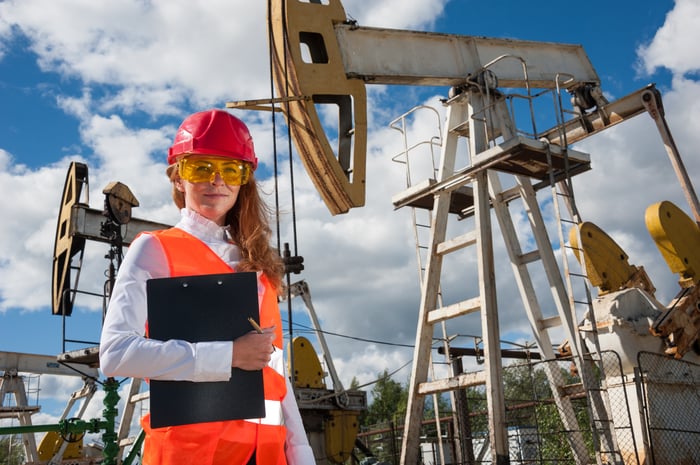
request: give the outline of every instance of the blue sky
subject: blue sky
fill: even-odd
[[[54,354],[62,351],[62,321],[50,312],[52,252],[58,208],[66,170],[71,159],[86,162],[90,170],[90,207],[101,208],[101,190],[108,181],[118,180],[128,185],[142,204],[133,215],[167,223],[175,222],[177,213],[168,199],[164,154],[182,117],[208,107],[223,107],[227,101],[266,98],[269,94],[264,2],[219,0],[196,5],[182,1],[153,1],[7,0],[0,2],[0,190],[6,200],[0,207],[0,351]],[[591,2],[566,7],[547,1],[393,0],[363,1],[344,1],[346,12],[364,26],[436,31],[456,34],[582,44],[598,73],[607,96],[615,99],[654,81],[664,94],[668,120],[694,181],[700,168],[692,150],[700,144],[695,129],[700,118],[697,49],[700,6],[693,0]],[[392,210],[390,197],[403,189],[403,172],[389,161],[402,142],[387,127],[390,120],[418,104],[437,105],[448,89],[413,89],[381,87],[369,89],[370,122],[367,207],[331,217],[295,158],[298,244],[307,268],[300,277],[309,283],[323,328],[342,335],[408,345],[414,338],[419,295],[412,235],[408,212]],[[678,284],[654,249],[643,226],[643,209],[654,201],[670,199],[688,211],[651,120],[643,114],[580,145],[592,156],[594,169],[575,184],[584,218],[598,223],[621,243],[635,264],[646,266],[665,301],[672,297]],[[329,345],[341,378],[347,383],[354,376],[365,383],[387,368],[391,372],[411,360],[411,349],[329,336]],[[250,124],[264,173],[271,173],[272,141],[268,114],[236,113]],[[81,339],[98,339],[100,320],[96,302],[84,302],[67,324]],[[106,265],[103,246],[89,248],[81,282],[93,289],[100,287]],[[505,304],[501,314],[504,340],[532,341],[519,310]],[[283,241],[291,242],[288,168],[281,167]],[[503,286],[502,302],[517,300],[517,290]],[[505,273],[500,282],[508,284],[512,278]],[[294,304],[303,322],[301,302]],[[406,369],[398,376],[402,382],[409,376]],[[266,177],[268,192],[272,192],[272,179]],[[460,281],[455,271],[450,281]]]

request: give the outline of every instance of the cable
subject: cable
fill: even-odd
[[[358,337],[356,336],[351,336],[332,332],[324,330],[317,330],[313,328],[299,323],[293,324],[298,328],[303,328],[311,333],[318,333],[359,341],[399,347],[414,348],[415,346],[411,344],[407,344],[395,343]]]
[[[277,249],[285,264],[288,309],[288,320],[292,323],[291,288],[291,272],[298,273],[303,269],[303,259],[298,256],[298,246],[296,218],[294,167],[292,155],[292,142],[289,106],[288,100],[282,100],[283,110],[287,116],[287,134],[291,203],[293,255],[289,250],[289,245],[285,242],[283,251],[281,238],[279,190],[279,170],[277,161],[276,122],[274,102],[275,98],[274,79],[276,50],[278,45],[274,40],[274,35],[271,14],[272,9],[271,0],[267,1],[268,14],[268,43],[270,82],[270,97],[272,109],[274,168],[275,210],[277,237]],[[282,62],[284,78],[284,94],[289,97],[289,82],[287,62],[288,36],[286,21],[282,21],[282,44],[280,44],[283,53]],[[286,10],[287,4],[283,0],[281,14],[282,18],[286,18]],[[289,323],[290,339],[293,339],[293,325]],[[292,356],[291,369],[294,372],[293,360]]]
[[[273,146],[273,160],[274,182],[275,210],[276,231],[277,245],[277,251],[281,254],[280,218],[278,175],[277,150],[277,137],[275,109],[274,70],[274,66],[273,53],[274,47],[272,27],[272,21],[269,13],[271,10],[271,0],[268,0],[268,39],[269,69],[270,95],[272,132]]]

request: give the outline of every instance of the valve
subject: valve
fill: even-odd
[[[304,270],[303,260],[303,256],[291,256],[291,252],[289,248],[289,243],[284,243],[283,261],[284,265],[286,274],[292,273],[297,274]]]

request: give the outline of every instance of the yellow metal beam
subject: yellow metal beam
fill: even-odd
[[[672,272],[679,274],[681,287],[688,288],[697,285],[700,278],[700,229],[697,223],[672,202],[662,201],[647,208],[645,215],[646,225],[660,252]]]
[[[332,25],[347,20],[341,2],[333,1],[328,5],[295,1],[273,1],[270,12],[274,78],[278,93],[284,98],[305,96],[309,98],[288,100],[283,106],[284,113],[298,152],[313,183],[332,214],[346,213],[350,208],[363,206],[365,202],[365,180],[367,124],[366,117],[366,95],[364,82],[358,79],[347,79]],[[337,109],[338,126],[337,151],[333,150],[320,120],[316,105]]]
[[[581,263],[583,253],[585,271],[591,284],[599,288],[601,295],[621,289],[632,277],[638,269],[628,262],[628,256],[620,246],[606,233],[595,224],[588,222],[584,222],[571,229],[569,235],[569,239],[577,259]]]

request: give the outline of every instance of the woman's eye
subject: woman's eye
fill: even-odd
[[[195,168],[196,171],[202,173],[204,173],[211,172],[211,166],[207,165],[196,165]]]

